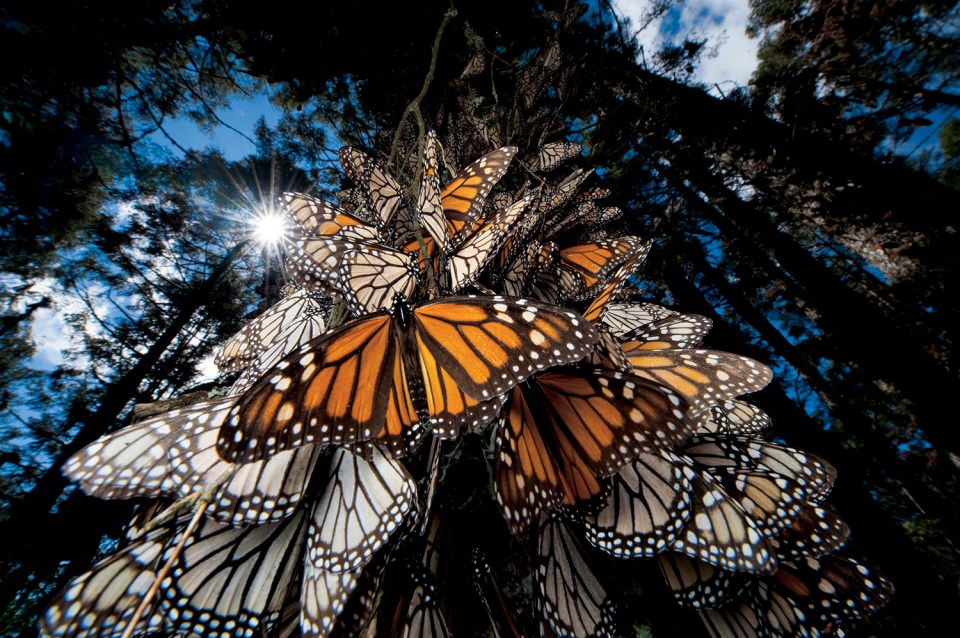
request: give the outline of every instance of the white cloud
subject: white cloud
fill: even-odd
[[[197,374],[193,381],[196,383],[203,383],[217,380],[222,374],[214,362],[215,353],[212,353],[207,356],[198,362],[197,369]]]
[[[29,301],[34,301],[46,295],[53,299],[53,304],[49,307],[37,309],[31,316],[30,331],[35,350],[27,365],[32,368],[42,370],[52,370],[64,362],[64,351],[78,344],[82,336],[75,327],[66,321],[67,315],[85,312],[88,308],[80,299],[73,295],[64,293],[58,282],[50,278],[44,278],[34,283],[29,292]],[[100,316],[105,316],[109,309],[109,305],[106,301],[107,290],[102,286],[98,286],[88,291],[95,312]],[[89,319],[84,323],[83,331],[92,334],[102,333],[102,327],[93,320]],[[72,363],[78,368],[87,365],[83,358]]]
[[[39,369],[54,369],[63,361],[63,353],[71,344],[72,328],[66,325],[59,310],[50,308],[42,308],[35,312],[32,318],[31,330],[35,346],[35,351],[30,363],[31,367]]]
[[[639,33],[638,38],[648,56],[666,44],[681,41],[685,35],[693,32],[708,38],[708,46],[719,45],[717,57],[702,59],[694,79],[711,87],[717,84],[726,93],[736,85],[745,86],[757,65],[757,40],[747,37],[746,30],[750,15],[749,0],[684,0],[680,5]],[[614,5],[622,16],[630,18],[635,28],[640,27],[642,14],[648,5],[648,0],[617,0]]]

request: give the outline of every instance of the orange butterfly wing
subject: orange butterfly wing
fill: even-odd
[[[365,222],[329,202],[300,193],[285,193],[282,197],[284,204],[280,212],[294,229],[298,229],[300,234],[313,237],[323,236],[366,241],[379,241],[379,235],[376,229]]]
[[[497,443],[495,482],[498,501],[512,532],[520,532],[541,513],[560,504],[571,505],[592,499],[602,491],[597,477],[609,476],[638,455],[682,443],[691,436],[694,426],[685,420],[686,405],[677,394],[668,389],[635,377],[610,371],[564,371],[543,373],[512,393],[501,422]]]
[[[562,504],[567,498],[560,472],[547,443],[542,435],[521,389],[516,387],[511,393],[509,403],[502,412],[498,433],[495,472],[495,494],[502,513],[512,531],[517,534],[524,530],[539,512],[549,510]],[[588,499],[600,491],[600,485],[595,482],[585,485],[584,499]]]
[[[397,386],[404,381],[390,315],[381,314],[366,317],[348,323],[316,340],[310,342],[285,358],[244,394],[228,416],[219,436],[218,451],[225,460],[236,462],[249,460],[308,443],[327,445],[356,443],[382,435],[381,440],[393,451],[401,450],[404,427],[389,423],[383,426],[390,405],[398,415],[410,414],[411,406],[394,395],[407,396],[406,388],[398,391]]]
[[[759,390],[766,386],[772,378],[772,371],[765,365],[747,357],[721,351],[673,348],[669,349],[644,349],[643,344],[628,342],[622,345],[635,374],[672,388],[683,396],[692,406],[691,414],[698,414],[708,409],[717,402]]]
[[[440,193],[443,211],[447,219],[449,235],[453,240],[453,245],[459,245],[466,236],[473,232],[477,220],[480,216],[486,197],[492,188],[505,174],[513,157],[517,151],[516,147],[508,146],[488,153],[463,169]]]
[[[453,437],[464,426],[476,425],[494,417],[506,391],[541,369],[582,360],[598,337],[596,330],[574,313],[528,301],[495,297],[450,297],[411,308],[406,302],[394,304],[392,313],[372,315],[350,322],[288,355],[244,394],[227,418],[218,438],[218,452],[229,462],[252,460],[307,443],[349,445],[363,452],[368,442],[381,443],[396,455],[406,454],[426,432],[421,423],[429,422],[440,436]]]

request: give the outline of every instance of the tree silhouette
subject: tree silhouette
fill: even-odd
[[[656,69],[637,61],[636,44],[603,12],[578,12],[557,1],[536,7],[503,2],[461,8],[444,22],[445,2],[385,7],[377,17],[355,2],[323,8],[307,30],[291,4],[255,8],[233,2],[201,2],[172,8],[148,3],[108,11],[79,2],[66,4],[56,18],[22,4],[6,9],[4,46],[13,65],[5,72],[2,158],[4,270],[26,281],[46,274],[64,282],[117,284],[124,277],[99,262],[63,269],[60,256],[89,245],[120,259],[139,240],[210,276],[210,252],[165,246],[165,237],[195,222],[193,203],[206,164],[198,153],[175,162],[144,140],[149,133],[163,134],[170,117],[185,114],[210,125],[234,94],[267,86],[286,113],[275,131],[259,127],[260,162],[273,152],[293,175],[296,162],[312,168],[314,194],[332,197],[346,186],[333,159],[341,143],[363,147],[382,160],[403,186],[415,185],[424,128],[439,130],[445,168],[458,168],[498,146],[516,144],[518,162],[500,185],[504,191],[530,184],[554,190],[573,167],[598,169],[586,184],[611,190],[601,206],[622,209],[621,231],[655,241],[651,256],[636,280],[647,299],[713,320],[708,345],[770,363],[777,378],[755,401],[772,415],[776,435],[834,462],[840,475],[830,502],[852,528],[851,545],[897,585],[897,597],[863,630],[885,635],[937,626],[956,600],[956,509],[957,434],[942,417],[944,400],[957,392],[953,335],[957,323],[955,211],[959,199],[948,170],[914,165],[889,153],[883,140],[902,139],[939,107],[954,104],[949,44],[937,25],[956,8],[945,5],[925,14],[891,2],[867,12],[858,4],[819,3],[796,15],[775,4],[754,3],[755,30],[781,25],[766,42],[754,87],[719,99],[690,83],[682,70],[701,50],[697,42],[663,57]],[[141,273],[144,320],[85,343],[83,353],[112,371],[92,387],[45,381],[36,403],[55,401],[63,418],[45,432],[44,452],[26,473],[31,490],[6,481],[5,560],[17,570],[4,587],[7,627],[28,627],[56,585],[87,568],[103,534],[116,538],[128,509],[62,493],[61,462],[93,438],[115,428],[130,399],[145,403],[180,393],[190,385],[192,363],[239,323],[238,290],[262,290],[263,274],[246,272],[202,295],[167,272]],[[485,480],[482,442],[468,436],[437,497],[439,510],[482,531],[500,514],[470,486]],[[645,598],[658,587],[660,573],[594,557],[609,570],[637,613],[621,623],[674,632],[698,625]],[[14,345],[4,382],[16,398],[39,374],[17,361],[28,356],[30,319],[51,300],[5,284],[4,338]],[[586,152],[555,173],[537,172],[528,161],[546,142],[581,142]],[[120,234],[112,230],[110,205],[122,196],[140,200],[154,226]],[[172,318],[190,317],[203,304],[223,329],[182,332]],[[529,565],[519,560],[498,565],[505,590],[517,597]],[[4,447],[4,473],[18,478],[29,457],[14,443]],[[465,565],[476,532],[446,542]],[[78,528],[73,548],[58,540],[64,520]],[[72,46],[73,56],[45,54],[54,38]],[[477,52],[487,64],[479,74],[460,77]],[[166,294],[165,310],[149,317],[149,298]],[[453,579],[451,589],[469,595],[471,583]],[[110,525],[87,513],[111,509]],[[514,549],[517,542],[503,533],[496,546]],[[146,195],[169,196],[167,203],[147,204]],[[462,618],[476,620],[483,611],[471,608]],[[123,386],[116,401],[108,388]],[[287,189],[308,190],[303,180]]]

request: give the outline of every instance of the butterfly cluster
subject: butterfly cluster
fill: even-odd
[[[771,419],[741,396],[761,390],[773,377],[769,368],[750,358],[701,346],[711,320],[638,300],[630,279],[651,252],[652,241],[608,230],[623,211],[598,203],[610,193],[589,185],[591,170],[541,178],[536,185],[507,177],[519,148],[501,145],[457,170],[436,134],[427,130],[416,158],[417,176],[406,187],[372,156],[353,147],[340,150],[341,166],[354,185],[337,203],[302,193],[284,193],[280,205],[294,234],[286,240],[286,295],[223,345],[215,360],[223,373],[238,373],[227,395],[135,423],[80,450],[62,469],[89,494],[109,499],[155,499],[170,506],[153,522],[132,524],[121,549],[69,583],[48,608],[40,628],[50,636],[119,636],[153,632],[205,636],[448,636],[451,624],[441,591],[455,558],[456,517],[433,506],[435,493],[464,439],[482,439],[487,482],[476,490],[499,515],[485,523],[511,539],[531,538],[530,592],[504,594],[480,547],[470,552],[474,583],[497,635],[520,635],[534,627],[546,636],[608,636],[617,633],[618,605],[592,566],[600,556],[624,564],[653,559],[678,604],[697,611],[709,633],[719,636],[823,636],[878,609],[893,592],[888,581],[841,552],[849,530],[824,504],[837,473],[825,459],[765,438]],[[577,156],[579,144],[549,142],[517,163],[543,175]]]

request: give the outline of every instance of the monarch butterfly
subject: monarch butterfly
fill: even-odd
[[[646,350],[641,342],[625,342],[622,346],[632,367],[633,374],[670,387],[682,395],[691,405],[691,415],[698,415],[709,409],[714,403],[759,390],[766,386],[772,378],[772,371],[766,366],[750,358],[721,351],[677,348]]]
[[[673,543],[690,518],[693,469],[658,453],[643,453],[622,468],[612,479],[612,488],[606,504],[598,513],[584,517],[585,536],[592,545],[616,557],[625,558],[651,557],[663,551]]]
[[[337,450],[331,458],[325,486],[315,500],[302,504],[280,522],[242,528],[228,527],[207,518],[185,543],[182,553],[176,557],[170,577],[163,582],[161,606],[165,625],[173,631],[190,631],[203,635],[220,629],[241,631],[275,623],[290,596],[299,596],[303,611],[302,628],[306,634],[327,634],[367,562],[405,517],[415,501],[413,480],[398,462],[375,450],[370,462],[343,450]],[[126,603],[134,594],[141,596],[154,580],[153,563],[167,562],[184,522],[182,518],[179,524],[134,545],[120,557],[126,562],[106,563],[108,572],[100,572],[99,565],[87,579],[97,582],[122,576],[120,591],[113,585],[107,590],[120,597],[116,604]],[[62,622],[62,606],[55,606],[49,614],[51,621]],[[69,585],[64,600],[75,598],[76,584]],[[307,565],[302,572],[298,566],[305,556]],[[94,600],[89,604],[105,606],[105,602]],[[119,610],[104,610],[106,616]],[[139,577],[129,571],[146,573]],[[136,558],[135,565],[125,557]]]
[[[692,348],[697,347],[702,339],[709,331],[712,326],[712,322],[709,318],[698,315],[688,314],[675,314],[650,323],[636,327],[624,334],[621,338],[626,341],[633,341],[640,342],[632,347],[638,350],[647,350],[677,348]]]
[[[221,428],[217,451],[229,461],[256,459],[306,443],[353,445],[376,441],[397,455],[404,455],[417,444],[424,433],[421,422],[428,422],[443,439],[455,436],[463,426],[480,424],[492,418],[503,402],[501,396],[537,370],[582,359],[599,336],[574,313],[525,300],[469,296],[445,298],[413,307],[404,301],[395,303],[391,312],[367,316],[347,323],[291,353],[241,397]]]
[[[582,190],[575,195],[573,199],[574,203],[580,204],[585,202],[598,201],[610,196],[613,192],[609,189],[600,187],[590,187],[592,188]]]
[[[437,550],[436,535],[440,526],[437,517],[432,517],[427,534],[396,549],[386,567],[385,573],[380,576],[380,586],[375,595],[379,620],[376,624],[378,635],[417,638],[444,638],[450,635],[445,615],[440,606],[440,598],[436,582],[436,572],[443,559]],[[356,627],[362,631],[366,625],[362,624]],[[359,635],[359,631],[348,635]]]
[[[393,288],[398,292],[413,290],[418,272],[416,255],[403,253],[381,244],[371,244],[328,237],[310,237],[294,240],[289,243],[285,266],[288,273],[307,290],[343,296],[348,294],[340,280],[341,269],[347,255],[355,253],[368,253],[368,260],[374,264],[369,271],[357,274],[367,279],[382,279],[385,283],[378,284],[378,289]],[[356,306],[362,307],[367,299],[367,295],[354,294],[350,301]],[[354,290],[361,288],[358,283]],[[379,297],[379,293],[369,293]]]
[[[244,369],[277,340],[282,332],[298,322],[306,321],[313,322],[316,317],[323,317],[323,307],[307,290],[299,289],[279,301],[261,314],[228,340],[215,355],[214,361],[221,372],[232,372]]]
[[[561,298],[561,294],[559,281],[555,271],[548,269],[543,269],[531,288],[531,296],[546,303],[558,303]]]
[[[825,623],[853,618],[864,618],[876,612],[887,602],[894,592],[894,587],[888,579],[851,558],[840,554],[831,554],[816,558],[808,558],[794,562],[783,562],[780,575],[776,577],[777,582],[797,594],[804,595],[811,591],[813,600],[807,600],[805,608],[809,615],[817,617]],[[800,588],[796,587],[798,580],[805,585]]]
[[[684,555],[671,552],[665,552],[657,556],[657,561],[664,578],[676,601],[682,606],[697,609],[717,607],[727,604],[737,597],[743,590],[747,583],[747,576],[741,574],[720,569],[715,566]]]
[[[836,469],[824,459],[792,447],[747,437],[717,434],[713,435],[699,435],[689,441],[683,452],[701,466],[713,468],[729,468],[734,467],[772,472],[795,481],[806,490],[814,500],[820,501],[829,493],[836,478]]]
[[[337,291],[342,294],[352,312],[356,315],[371,313],[384,308],[389,309],[394,300],[400,298],[412,298],[415,292],[419,274],[418,256],[384,247],[365,246],[361,249],[354,249],[344,252],[337,270]]]
[[[307,537],[307,559],[319,569],[335,572],[360,570],[397,528],[414,504],[416,496],[416,483],[399,461],[386,456],[374,446],[369,462],[343,448],[335,451],[331,459],[326,487],[318,499]]]
[[[428,578],[417,578],[410,596],[402,631],[399,635],[403,638],[448,638],[450,634],[445,617],[438,604],[438,595],[436,587]]]
[[[205,518],[194,534],[189,537],[174,561],[169,575],[161,585],[161,606],[168,631],[205,635],[225,630],[235,634],[250,634],[277,623],[291,596],[299,592],[308,513],[306,508],[301,508],[281,522],[245,527],[226,526]],[[174,541],[167,547],[162,559],[165,563],[176,551]]]
[[[288,600],[285,606],[281,611],[278,619],[274,624],[271,631],[271,635],[277,638],[296,638],[303,635],[301,624],[301,605],[299,599],[291,595]]]
[[[514,389],[502,411],[495,452],[495,495],[511,532],[520,533],[543,512],[560,505],[573,505],[594,499],[601,491],[600,477],[612,474],[639,454],[653,452],[665,446],[677,445],[689,438],[692,428],[684,419],[685,406],[676,393],[633,376],[607,370],[589,371],[570,369],[545,372]]]
[[[602,320],[617,337],[621,337],[630,331],[642,326],[653,323],[665,317],[676,315],[680,313],[655,304],[644,302],[639,303],[629,302],[612,302],[607,305]]]
[[[495,261],[498,271],[491,274],[491,279],[499,282],[499,278],[495,276],[508,268],[510,264],[527,251],[531,242],[540,243],[537,231],[541,224],[543,216],[537,204],[542,188],[530,189],[529,184],[525,184],[520,190],[518,194],[507,192],[497,193],[492,200],[496,208],[504,208],[510,205],[520,197],[531,195],[533,204],[517,223],[504,243]]]
[[[631,368],[630,364],[623,351],[620,343],[602,324],[596,326],[601,337],[595,347],[590,359],[590,363],[596,367],[606,368],[628,373]]]
[[[392,232],[384,226],[376,227],[329,202],[300,193],[286,193],[282,196],[285,203],[281,210],[289,223],[300,231],[295,238],[294,254],[293,258],[288,257],[286,264],[288,273],[297,279],[306,281],[301,283],[317,285],[313,279],[310,264],[299,263],[302,256],[311,257],[315,263],[322,263],[327,254],[322,251],[323,244],[306,242],[322,238],[376,245],[413,233],[409,215],[398,214],[393,217]],[[415,244],[406,252],[417,252],[420,244]],[[334,271],[336,267],[334,263],[328,270]]]
[[[711,638],[766,638],[776,634],[770,634],[757,611],[746,600],[738,599],[718,609],[703,609],[698,614]]]
[[[86,494],[109,499],[147,497],[180,497],[206,492],[230,472],[230,479],[215,489],[206,511],[207,515],[225,523],[238,524],[262,523],[279,520],[291,514],[303,497],[320,452],[317,446],[307,446],[278,454],[268,459],[233,467],[219,457],[214,448],[219,430],[236,401],[236,396],[199,403],[129,426],[96,441],[76,453],[63,465],[64,476],[79,482]]]
[[[777,572],[772,575],[755,579],[738,602],[720,609],[701,611],[701,617],[709,632],[715,636],[817,636],[841,631],[840,624],[852,618],[862,618],[874,613],[887,603],[895,590],[887,579],[850,558],[834,554],[817,559],[810,558],[795,562],[782,562]]]
[[[830,510],[804,502],[798,515],[791,525],[780,531],[776,536],[771,538],[771,544],[780,560],[796,560],[809,557],[817,557],[832,553],[844,545],[849,535],[849,528],[846,523]]]
[[[397,294],[409,298],[414,296],[420,271],[424,265],[416,251],[409,251],[413,244],[409,245],[402,251],[380,245],[360,244],[347,244],[333,240],[311,242],[310,260],[319,266],[313,268],[335,290],[344,296],[354,314],[364,314],[387,308]],[[468,235],[451,253],[437,256],[433,265],[440,273],[444,291],[458,292],[476,278],[530,201],[528,197],[498,212],[487,222],[480,221],[473,233]]]
[[[342,147],[339,152],[340,163],[345,173],[360,189],[361,193],[374,216],[376,228],[385,229],[403,203],[403,192],[397,180],[372,158],[362,151],[352,147]]]
[[[603,207],[598,209],[596,213],[591,215],[585,219],[592,227],[599,228],[610,224],[623,216],[623,210],[618,207]]]
[[[577,170],[555,187],[546,189],[539,209],[544,217],[542,236],[546,238],[555,238],[577,227],[581,227],[580,237],[601,231],[602,226],[622,215],[622,211],[614,207],[602,208],[595,201],[610,194],[608,189],[594,188],[578,190],[593,172]]]
[[[124,550],[98,563],[88,572],[72,580],[54,600],[42,618],[42,629],[50,636],[120,636],[144,596],[154,583],[161,565],[174,558],[169,575],[161,581],[159,598],[154,598],[135,630],[206,635],[222,632],[250,635],[277,622],[298,590],[306,517],[305,509],[299,508],[296,513],[280,522],[248,527],[225,526],[205,517],[193,535],[186,539],[182,550],[174,557],[175,546],[185,530],[187,519],[182,517],[173,525],[156,529]]]
[[[234,395],[239,394],[246,390],[265,372],[274,366],[288,353],[305,343],[325,333],[327,329],[328,306],[315,306],[311,305],[301,314],[291,318],[292,323],[283,328],[277,335],[272,344],[261,352],[242,372],[230,387],[229,394]]]
[[[527,66],[517,75],[515,101],[518,98],[524,109],[529,110],[535,105],[544,87],[545,73],[540,67]]]
[[[518,96],[524,108],[529,110],[536,106],[537,100],[546,87],[548,74],[552,74],[559,66],[561,55],[560,46],[554,41],[536,57],[535,61],[523,68],[518,75],[516,83],[516,90],[515,101]]]
[[[544,269],[553,264],[558,248],[554,242],[543,243],[534,240],[527,245],[525,253],[513,260],[503,276],[502,286],[505,293],[509,296],[528,296],[533,289],[540,274]]]
[[[465,79],[475,76],[483,72],[485,65],[485,57],[483,51],[478,51],[472,55],[467,64],[461,73],[460,78]]]
[[[550,221],[548,231],[544,234],[553,237],[557,237],[578,226],[583,226],[581,235],[600,230],[596,223],[599,217],[600,207],[594,202],[589,200],[579,201],[574,197],[574,202],[564,207],[548,217]]]
[[[477,548],[472,548],[471,553],[471,562],[473,570],[473,581],[490,619],[494,634],[498,638],[522,638],[523,634],[519,629],[505,597],[494,577],[493,571],[483,552]]]
[[[163,511],[170,501],[163,499],[153,499],[135,505],[132,518],[124,531],[118,546],[120,548],[126,548],[132,541],[136,541],[145,537],[150,530],[151,524],[154,518]]]
[[[499,146],[503,136],[499,130],[499,123],[495,114],[502,109],[495,107],[488,112],[480,113],[468,99],[461,98],[457,101],[462,110],[462,116],[456,124],[456,128],[459,136],[452,132],[447,137],[454,144],[448,144],[448,148],[454,145],[461,148],[485,148],[491,146]]]
[[[566,296],[573,300],[582,300],[593,296],[596,291],[606,283],[607,278],[642,245],[636,238],[624,238],[615,240],[605,240],[559,250],[559,267],[561,288]]]
[[[538,542],[539,554],[538,565],[535,580],[535,592],[542,622],[560,638],[604,637],[613,635],[614,606],[604,589],[591,570],[578,543],[567,525],[558,517],[551,517],[542,528]]]
[[[553,40],[544,51],[538,56],[541,61],[544,68],[550,71],[555,71],[559,68],[562,57],[562,52],[558,42]]]
[[[333,572],[317,567],[312,561],[306,560],[303,570],[303,581],[300,599],[300,619],[299,628],[303,636],[328,636],[335,625],[338,617],[344,609],[349,597],[358,585],[359,573],[351,571],[341,571]]]
[[[756,524],[761,533],[768,537],[773,536],[793,522],[796,518],[804,501],[810,496],[806,487],[798,481],[773,472],[744,469],[739,468],[735,470],[726,467],[725,471],[713,472],[713,477],[722,485],[727,493]]]
[[[352,214],[362,205],[362,198],[359,188],[344,188],[335,192],[333,198],[338,202],[343,209]]]
[[[709,434],[714,433],[738,435],[752,437],[758,437],[771,427],[772,420],[764,411],[757,407],[737,399],[730,399],[716,403],[706,412],[702,414],[698,426],[698,434]]]
[[[738,502],[729,496],[716,478],[705,472],[699,472],[692,478],[692,514],[687,525],[672,544],[671,549],[727,570],[759,573],[770,572],[776,568],[776,562],[768,541],[753,518],[742,509]]]
[[[490,196],[489,202],[492,207],[496,209],[506,208],[516,200],[516,193],[506,190],[501,190]],[[528,191],[528,182],[520,191],[521,195]]]
[[[146,538],[99,562],[89,571],[73,579],[52,601],[40,619],[40,628],[43,635],[58,637],[90,638],[122,635],[144,596],[156,579],[156,574],[162,564],[159,560],[163,550],[166,529],[153,532]],[[134,635],[163,629],[163,615],[156,613],[157,600],[149,607],[135,626]]]
[[[383,578],[392,554],[392,545],[383,545],[360,571],[355,588],[344,605],[330,633],[331,638],[351,638],[361,635],[363,631],[371,622],[376,613],[381,598]]]
[[[309,237],[332,237],[351,240],[377,242],[382,239],[376,228],[369,226],[366,222],[329,202],[300,193],[283,193],[282,198],[284,204],[280,209],[282,214],[292,227],[300,230],[302,235]]]
[[[532,196],[527,195],[500,211],[465,240],[448,259],[444,271],[447,289],[456,292],[475,279],[482,268],[489,260],[530,203]]]
[[[389,568],[379,607],[379,613],[383,626],[377,623],[379,630],[376,635],[393,636],[404,638],[447,638],[451,635],[447,625],[447,620],[440,606],[440,600],[437,587],[424,567],[407,560],[395,562],[391,571]]]
[[[509,236],[498,258],[499,268],[491,273],[491,279],[495,282],[502,282],[503,289],[508,295],[519,294],[523,296],[532,296],[547,303],[557,303],[560,299],[560,290],[555,265],[559,249],[556,243],[551,241],[541,242],[535,239],[527,240],[527,233],[521,228]],[[510,255],[510,245],[523,246],[525,242],[524,254]],[[536,213],[529,211],[517,226],[526,227],[528,222]]]
[[[596,285],[597,281],[605,279],[612,273],[634,253],[642,242],[636,237],[623,237],[616,239],[606,240],[573,246],[563,249],[559,253],[561,268],[567,270],[583,283],[568,287],[573,295],[573,288],[581,289]]]
[[[612,273],[607,276],[605,283],[585,310],[584,317],[595,325],[602,323],[606,308],[628,283],[633,271],[645,261],[652,246],[652,242],[647,241],[639,244],[634,244],[627,256]]]
[[[564,221],[565,217],[558,210],[573,198],[582,184],[593,174],[594,170],[577,169],[557,184],[545,186],[538,206],[539,212],[545,216],[543,232],[543,237],[548,239],[553,237],[557,234],[556,227]]]
[[[551,171],[561,164],[577,156],[582,152],[583,148],[581,144],[563,141],[543,144],[534,156],[533,156],[526,162],[532,169],[547,172]]]
[[[449,251],[451,247],[459,246],[471,234],[476,230],[477,220],[481,215],[486,198],[493,187],[505,174],[518,148],[511,146],[506,146],[490,152],[476,160],[458,173],[439,193],[440,203],[447,225],[447,233],[437,231],[439,236],[433,236],[442,249]]]
[[[421,222],[428,235],[424,240],[429,242],[426,247],[428,254],[432,254],[434,244],[445,250],[450,233],[448,229],[448,223],[443,210],[443,203],[440,193],[441,189],[438,172],[438,142],[435,131],[429,129],[426,136],[422,161],[420,184],[418,196],[417,208],[420,212]]]

